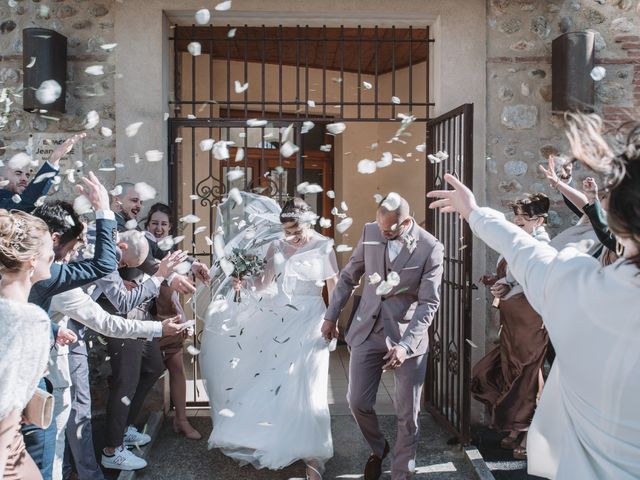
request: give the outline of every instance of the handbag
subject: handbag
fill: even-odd
[[[27,423],[32,424],[42,429],[48,428],[52,422],[54,406],[54,399],[53,395],[39,388],[37,388],[34,394],[25,407],[23,414],[26,419]]]

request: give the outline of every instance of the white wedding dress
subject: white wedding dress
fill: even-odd
[[[326,311],[322,295],[323,281],[338,274],[332,240],[312,231],[310,241],[300,248],[293,247],[280,237],[261,244],[262,250],[267,249],[265,274],[259,279],[249,280],[249,288],[243,289],[240,303],[233,302],[233,293],[227,277],[211,294],[212,301],[206,314],[200,357],[201,370],[211,406],[213,429],[209,441],[209,448],[219,448],[226,455],[259,468],[281,469],[298,460],[315,460],[322,466],[333,454],[327,394],[329,350],[319,331]],[[282,226],[272,222],[265,229],[282,237]],[[264,228],[257,226],[258,237],[268,238]],[[238,246],[238,241],[231,241],[224,250]]]

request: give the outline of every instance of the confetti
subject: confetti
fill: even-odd
[[[195,356],[197,356],[200,352],[201,351],[194,346],[193,345],[189,345],[188,347],[187,345],[187,351],[190,355]]]
[[[225,11],[230,10],[232,5],[232,1],[231,0],[227,0],[219,3],[214,7],[216,11]]]
[[[307,104],[310,108],[314,108],[316,105],[315,101],[311,100],[309,100],[308,99]]]
[[[73,204],[73,208],[76,213],[80,215],[86,214],[92,211],[92,207],[91,202],[84,196],[82,195],[75,198]]]
[[[364,159],[359,161],[357,165],[357,169],[358,173],[365,174],[372,174],[376,172],[377,166],[376,162],[368,159]]]
[[[393,162],[393,157],[391,153],[389,152],[384,152],[380,161],[376,162],[377,169],[378,168],[384,168],[392,164]]]
[[[11,198],[14,203],[21,203],[22,199],[20,195],[16,194],[14,194]]]
[[[281,146],[280,151],[281,155],[286,158],[290,157],[294,154],[299,151],[299,147],[289,141],[287,141]]]
[[[346,130],[346,126],[345,123],[339,122],[335,123],[331,123],[326,126],[327,131],[333,135],[337,135],[342,133]]]
[[[239,168],[234,169],[230,170],[227,173],[227,177],[230,183],[231,182],[236,181],[244,177],[244,170]]]
[[[304,121],[301,130],[301,134],[303,134],[307,133],[312,129],[313,129],[315,125],[314,122],[310,121]]]
[[[193,235],[196,235],[205,231],[208,228],[205,226],[199,226],[201,227],[197,227],[193,232]]]
[[[591,78],[595,81],[600,81],[604,79],[606,75],[606,70],[604,67],[600,66],[596,66],[591,70],[590,74]]]
[[[170,235],[159,240],[157,243],[158,246],[161,250],[166,251],[170,250],[174,245],[175,243],[172,236]]]
[[[261,127],[267,125],[268,121],[267,120],[257,119],[250,119],[246,122],[249,127]]]
[[[390,192],[385,199],[382,205],[387,211],[391,212],[396,210],[400,207],[401,199],[400,195],[394,192]]]
[[[249,84],[248,82],[243,84],[239,81],[235,79],[234,87],[236,95],[244,92],[249,88]]]
[[[269,422],[260,422],[256,425],[260,426],[265,427],[270,427],[273,425]]]
[[[144,122],[136,122],[129,125],[125,128],[125,133],[127,137],[131,137],[135,136],[138,132],[143,123]]]
[[[31,57],[29,64],[25,67],[27,68],[31,68],[35,65],[36,61],[36,57]]]
[[[319,224],[321,228],[330,228],[332,223],[330,219],[327,219],[323,217],[321,217],[319,221]]]
[[[245,152],[244,148],[239,148],[236,150],[235,161],[235,162],[239,162],[243,160],[244,160],[245,154]]]
[[[345,218],[340,222],[336,225],[336,229],[339,233],[343,233],[351,227],[353,223],[353,219],[350,217],[346,217],[348,218]]]
[[[478,347],[474,342],[469,339],[466,339],[466,342],[473,348],[478,348]]]
[[[198,25],[205,25],[209,23],[211,15],[209,10],[207,9],[201,9],[196,12],[195,16],[195,20]]]
[[[188,52],[193,56],[197,56],[201,55],[201,44],[198,42],[190,42],[187,47]]]
[[[162,161],[164,154],[164,153],[158,150],[149,150],[145,152],[145,157],[148,162],[157,162]]]
[[[382,279],[380,275],[377,272],[368,276],[369,284],[374,285],[379,283]]]
[[[424,143],[417,145],[415,148],[416,151],[422,153],[426,150],[426,144]]]
[[[373,195],[374,199],[374,201],[377,203],[375,204],[380,204],[382,202],[383,198],[384,197],[380,194],[377,193]]]
[[[125,228],[128,230],[132,230],[136,228],[138,224],[138,223],[135,219],[131,219],[125,223]]]
[[[150,200],[156,197],[156,189],[144,182],[139,182],[134,185],[134,189],[139,195],[142,202]]]
[[[393,287],[397,286],[400,282],[400,277],[398,273],[394,271],[392,271],[387,274],[387,283]]]
[[[235,416],[235,413],[229,409],[226,409],[226,408],[219,411],[218,414],[223,417],[231,418]]]
[[[391,98],[391,102],[396,105],[401,103],[401,102],[400,98],[396,96],[392,96]]]
[[[99,47],[103,49],[103,50],[108,51],[113,50],[117,45],[117,43],[107,43],[109,44],[104,44]]]
[[[230,361],[230,367],[233,369],[235,369],[240,361],[240,359],[238,358],[232,358]]]
[[[437,164],[448,159],[449,157],[448,153],[447,153],[443,151],[439,151],[435,154],[436,155],[432,154],[427,155],[427,157],[432,164]]]
[[[362,83],[363,88],[367,90],[369,90],[373,88],[373,85],[371,83],[364,81]]]
[[[340,208],[344,211],[348,211],[349,209],[347,203],[344,201],[342,201],[340,205]]]
[[[326,192],[327,197],[333,199],[335,198],[335,192],[332,190],[330,190]]]
[[[243,202],[242,196],[238,188],[234,188],[229,191],[229,198],[231,198],[237,205],[241,205]]]
[[[330,144],[325,144],[320,146],[320,150],[324,152],[330,152],[332,148],[332,145]]]
[[[89,130],[92,129],[97,126],[100,120],[99,114],[94,110],[90,110],[86,115],[86,121],[85,128]]]
[[[201,140],[199,143],[199,147],[201,151],[208,151],[212,149],[215,143],[214,139],[209,138],[207,139]]]
[[[47,105],[53,103],[59,98],[62,92],[62,89],[59,83],[55,80],[44,80],[41,84],[35,93],[36,98],[40,104]]]
[[[336,252],[340,253],[343,252],[348,252],[352,250],[352,247],[342,244],[336,247]]]
[[[131,400],[126,396],[125,396],[121,398],[121,401],[124,405],[129,406],[131,404]]]
[[[111,137],[113,133],[113,132],[110,128],[106,127],[101,127],[100,132],[104,137]]]
[[[88,75],[97,76],[104,75],[104,66],[102,65],[93,65],[86,68],[85,71]]]
[[[382,281],[378,286],[375,293],[380,296],[389,294],[393,288],[392,284],[391,286],[387,281]]]
[[[8,167],[13,170],[21,170],[25,169],[29,166],[32,161],[32,157],[23,152],[19,152],[11,157],[7,163]]]
[[[234,38],[236,34],[237,29],[235,28],[231,28],[227,33],[227,38]]]
[[[322,187],[316,184],[311,184],[308,182],[303,182],[297,186],[297,192],[303,195],[308,194],[315,194],[319,193],[323,191]]]
[[[195,215],[191,214],[189,214],[185,216],[180,218],[179,220],[184,223],[194,224],[200,222],[200,218]]]

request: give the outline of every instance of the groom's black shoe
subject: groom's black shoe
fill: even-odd
[[[380,478],[382,471],[382,462],[384,458],[388,455],[390,449],[387,441],[385,439],[385,445],[382,457],[380,457],[374,454],[370,455],[365,466],[364,473],[364,480],[377,480]]]

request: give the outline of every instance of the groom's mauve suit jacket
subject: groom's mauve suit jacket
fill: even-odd
[[[428,348],[428,329],[438,308],[440,301],[439,291],[443,269],[443,245],[432,235],[414,223],[409,234],[417,240],[412,253],[405,244],[393,263],[385,259],[387,252],[387,241],[382,234],[375,222],[365,225],[362,235],[348,263],[340,273],[338,282],[331,297],[325,319],[336,322],[342,309],[364,275],[364,288],[358,308],[346,336],[347,343],[353,347],[360,345],[368,338],[378,318],[382,318],[385,335],[395,342],[409,347],[409,356],[424,355]],[[390,270],[399,273],[400,282],[391,292],[383,296],[376,295],[377,284],[371,285],[368,276],[377,273],[384,279]]]

